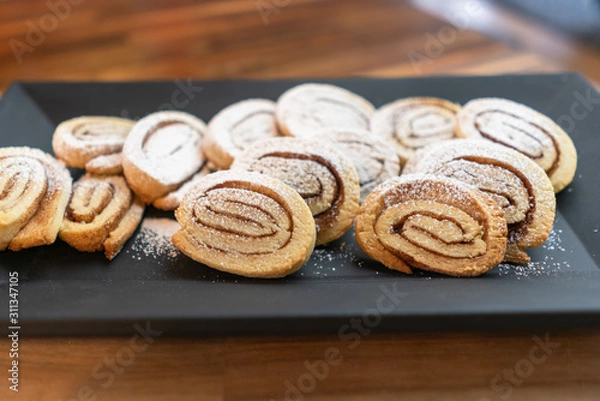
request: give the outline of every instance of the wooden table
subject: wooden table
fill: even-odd
[[[487,400],[539,400],[550,401],[581,400],[597,401],[600,393],[600,337],[597,332],[549,332],[549,338],[552,348],[544,361],[537,364],[531,361],[531,352],[538,344],[534,336],[544,339],[545,333],[439,333],[425,334],[368,335],[353,349],[335,337],[183,339],[157,337],[145,350],[134,353],[134,358],[129,358],[130,338],[21,339],[21,390],[18,396],[9,394],[4,385],[0,392],[1,400],[71,401],[75,399],[88,400],[284,400],[287,394],[291,400],[406,400],[482,401]],[[342,353],[326,371],[322,366],[329,347],[338,348]],[[533,357],[543,359],[545,352],[536,350]],[[1,341],[2,357],[5,359],[6,341]],[[310,373],[307,364],[318,368],[317,374]]]
[[[545,28],[480,4],[497,17],[492,34],[507,28],[513,47],[469,28],[482,29],[479,19],[484,18],[463,1],[457,10],[468,13],[466,23],[457,27],[435,18],[404,2],[388,0],[318,1],[314,0],[144,1],[105,0],[101,2],[57,1],[68,6],[53,11],[42,0],[0,1],[0,41],[9,45],[0,47],[0,92],[13,80],[129,80],[134,79],[320,77],[357,75],[406,76],[437,74],[490,74],[578,69],[597,82],[600,78],[600,56],[583,45],[576,44],[571,58],[565,46],[555,59],[547,48],[537,49],[535,35],[545,37]],[[354,348],[333,335],[296,338],[216,338],[210,339],[151,337],[151,342],[131,344],[131,338],[20,338],[20,393],[9,392],[6,380],[0,389],[0,400],[210,400],[465,400],[600,400],[600,331],[542,331],[497,333],[409,333],[364,335]],[[0,367],[7,368],[10,343],[0,339]],[[38,40],[27,31],[45,30]]]

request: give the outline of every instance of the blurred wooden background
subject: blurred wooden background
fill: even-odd
[[[411,2],[396,0],[127,0],[86,1],[82,0],[4,0],[0,5],[0,91],[14,80],[127,80],[185,78],[226,78],[321,77],[354,75],[407,76],[426,74],[491,74],[576,69],[593,79],[600,82],[600,51],[578,43],[555,31],[484,0],[416,0]]]
[[[0,1],[0,92],[15,80],[111,80],[310,77],[361,75],[393,77],[439,74],[492,74],[577,70],[596,82],[600,82],[600,52],[543,25],[486,1],[417,0],[410,2],[395,0],[127,0],[19,0]],[[0,390],[0,400],[70,401],[75,400],[283,400],[286,395],[286,380],[294,384],[307,372],[305,363],[320,360],[328,347],[345,347],[337,338],[320,336],[299,338],[248,338],[178,339],[160,337],[124,369],[114,373],[109,386],[107,377],[95,378],[95,368],[103,375],[117,355],[130,347],[130,338],[99,338],[21,339],[21,392],[10,393],[6,379]],[[537,333],[450,333],[371,335],[354,350],[344,350],[344,363],[334,367],[312,390],[289,400],[437,400],[452,401],[539,400],[598,400],[600,392],[600,332],[553,332],[548,335],[561,346],[523,380],[512,383],[503,377],[495,388],[492,381],[527,361]],[[7,369],[9,341],[0,339],[0,366]]]

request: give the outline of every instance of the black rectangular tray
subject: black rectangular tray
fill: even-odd
[[[352,231],[326,248],[318,249],[304,268],[288,278],[268,281],[241,278],[212,270],[181,256],[146,257],[128,243],[120,255],[110,263],[100,254],[82,254],[58,240],[55,245],[18,252],[0,252],[0,305],[8,305],[7,284],[9,271],[19,271],[21,335],[103,335],[132,333],[136,322],[173,335],[290,334],[314,333],[347,335],[353,331],[350,319],[355,318],[380,331],[431,330],[484,330],[542,328],[588,328],[600,326],[600,184],[597,161],[600,148],[600,95],[578,74],[478,77],[441,77],[398,79],[346,79],[325,81],[356,91],[378,106],[398,98],[413,96],[436,96],[462,103],[474,97],[491,96],[506,97],[531,106],[560,122],[571,134],[580,156],[575,181],[558,196],[558,213],[553,233],[546,246],[530,251],[534,264],[523,268],[501,266],[479,278],[460,279],[419,272],[412,276],[391,271],[367,258],[356,245]],[[183,81],[173,82],[87,83],[13,83],[0,102],[0,146],[27,145],[51,152],[51,137],[57,122],[79,115],[112,115],[138,118],[162,108],[178,107],[207,121],[220,109],[233,102],[254,96],[275,99],[286,89],[302,81]],[[150,208],[145,216],[169,216]]]

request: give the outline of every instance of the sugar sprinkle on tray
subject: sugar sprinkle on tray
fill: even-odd
[[[180,227],[177,221],[169,218],[145,218],[143,221],[139,231],[133,240],[131,248],[130,247],[132,258],[140,260],[143,258],[149,257],[156,260],[165,258],[169,260],[174,260],[180,255],[180,251],[174,246],[171,240],[172,236]]]

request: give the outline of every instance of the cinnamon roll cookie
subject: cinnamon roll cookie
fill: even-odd
[[[0,148],[0,251],[8,248],[15,251],[32,247],[51,244],[55,242],[63,216],[71,191],[71,176],[63,164],[40,150],[23,147]]]
[[[201,141],[205,133],[206,127],[203,121],[190,114],[176,111],[164,111],[148,115],[137,122],[128,136],[123,148],[123,166],[125,178],[132,189],[145,203],[151,203],[155,200],[162,197],[175,190],[188,180],[201,168],[205,161],[201,149]]]
[[[64,121],[56,128],[53,138],[53,149],[56,156],[70,167],[85,168],[88,172],[96,174],[122,174],[121,157],[121,151],[126,138],[136,122],[126,119],[113,117],[95,116],[83,116]]]
[[[276,138],[256,143],[237,157],[232,166],[233,170],[243,170],[259,172],[280,179],[299,193],[308,205],[314,218],[317,230],[317,245],[325,244],[342,236],[351,226],[358,209],[360,194],[359,178],[353,165],[344,155],[327,143],[297,138]]]
[[[370,124],[372,133],[382,138],[394,146],[400,158],[403,165],[413,156],[415,151],[429,144],[456,137],[456,114],[460,109],[460,105],[443,99],[427,97],[412,97],[398,100],[380,107],[372,116]]]
[[[248,99],[231,105],[225,108],[212,118],[208,125],[207,134],[202,143],[202,147],[207,159],[220,169],[228,169],[236,156],[253,143],[259,140],[279,136],[275,115],[275,102],[265,99]]]
[[[365,99],[345,89],[333,85],[310,83],[296,86],[283,93],[278,100],[276,110],[276,116],[280,131],[285,135],[303,138],[311,137],[323,130],[338,129],[357,129],[368,130],[370,119],[374,111],[373,105]]]
[[[203,177],[188,191],[175,215],[182,228],[171,238],[175,246],[192,259],[218,270],[249,277],[274,278],[286,276],[300,269],[310,257],[315,244],[316,231],[310,210],[298,193],[281,181],[263,174],[241,171],[222,171]]]
[[[328,132],[325,136],[333,142],[336,147],[352,162],[358,174],[360,186],[361,201],[377,186],[386,180],[400,174],[400,166],[398,156],[393,149],[389,147],[387,143],[365,131],[356,130],[352,131],[340,131]]]
[[[458,136],[466,138],[483,138],[516,150],[535,161],[548,175],[553,185],[555,192],[559,192],[571,182],[575,173],[577,161],[576,150],[572,141],[566,132],[551,119],[529,107],[507,99],[495,98],[480,98],[469,101],[458,114]]]
[[[430,173],[454,178],[476,187],[491,197],[504,211],[508,227],[508,240],[505,261],[520,263],[530,262],[530,258],[525,252],[526,248],[538,247],[544,243],[550,234],[554,220],[556,204],[553,188],[549,178],[537,164],[522,154],[509,148],[486,141],[458,139],[426,148],[419,159],[405,169],[405,173]]]
[[[376,188],[363,202],[355,223],[356,241],[366,254],[391,269],[412,273],[411,266],[452,276],[475,276],[485,273],[503,260],[506,243],[507,226],[500,207],[480,191],[455,179],[423,174],[412,174],[393,178]]]
[[[66,211],[59,235],[61,239],[79,251],[88,252],[104,251],[107,258],[111,260],[119,253],[125,243],[133,234],[143,217],[144,205],[132,192],[127,185],[124,178],[120,176],[94,176],[88,174],[79,179],[73,186],[73,192]]]

